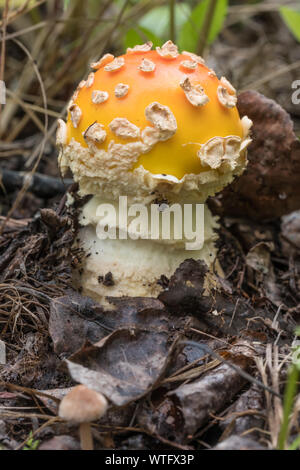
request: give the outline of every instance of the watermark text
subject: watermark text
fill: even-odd
[[[99,219],[96,229],[96,233],[99,239],[103,240],[108,239],[130,239],[135,240],[139,239],[164,240],[183,240],[186,250],[198,250],[203,247],[204,239],[204,204],[196,203],[181,204],[177,203],[170,204],[145,204],[137,203],[128,205],[127,196],[120,196],[118,206],[108,203],[99,204],[96,211],[96,215]]]

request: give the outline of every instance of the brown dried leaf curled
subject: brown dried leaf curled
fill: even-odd
[[[151,327],[157,330],[163,330],[168,331],[169,327],[169,323],[174,322],[169,313],[164,310],[164,306],[159,300],[150,298],[130,298],[126,297],[122,298],[108,298],[109,302],[114,306],[113,310],[105,311],[97,302],[74,291],[69,290],[67,295],[52,299],[50,305],[50,309],[49,332],[53,342],[55,354],[69,356],[79,350],[88,341],[91,343],[96,343],[113,331],[121,327],[138,326],[145,328]]]
[[[164,303],[165,307],[176,316],[179,314],[184,316],[191,315],[201,322],[201,328],[207,332],[216,336],[220,336],[225,334],[232,335],[239,335],[242,330],[248,329],[250,319],[259,315],[263,317],[266,322],[267,316],[272,321],[274,314],[266,308],[259,308],[253,309],[248,300],[237,295],[227,291],[219,285],[217,289],[210,287],[209,295],[205,287],[205,279],[207,279],[208,270],[204,262],[191,259],[187,259],[179,266],[171,277],[167,289],[159,295],[159,300]],[[264,277],[265,282],[264,286],[265,294],[277,304],[278,298],[278,294],[272,285],[273,281],[271,269],[268,275]],[[280,329],[287,332],[289,328],[288,322],[283,317],[279,319]],[[254,321],[251,326],[255,330],[262,327]]]
[[[54,350],[56,354],[71,355],[81,348],[86,341],[95,342],[106,336],[111,329],[101,314],[101,307],[89,298],[71,291],[68,295],[56,298],[51,301],[50,308],[49,333],[54,344]]]
[[[150,391],[163,374],[169,362],[174,343],[169,344],[169,333],[161,331],[132,328],[118,329],[96,344],[84,347],[66,361],[70,374],[74,380],[102,393],[117,406],[123,406],[141,397]]]

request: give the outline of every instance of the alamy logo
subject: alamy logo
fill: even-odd
[[[204,204],[184,204],[174,203],[170,205],[166,204],[152,204],[148,205],[136,203],[128,206],[127,196],[119,196],[119,203],[117,209],[113,204],[105,203],[101,204],[97,207],[96,216],[100,219],[97,224],[96,231],[98,238],[102,240],[109,239],[130,239],[134,240],[139,239],[164,240],[180,240],[184,241],[186,250],[198,250],[203,247],[204,239]]]
[[[296,80],[291,84],[292,89],[296,89],[295,90],[292,94],[292,103],[295,105],[299,105],[300,103],[300,80]]]
[[[0,104],[5,104],[6,102],[6,89],[5,82],[1,80],[0,81]]]
[[[6,364],[6,348],[5,344],[1,339],[0,342],[0,365],[2,365]]]

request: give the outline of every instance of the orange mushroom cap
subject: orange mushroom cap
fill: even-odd
[[[215,137],[236,136],[243,139],[243,128],[239,114],[235,104],[236,100],[234,88],[224,79],[219,80],[198,56],[187,53],[177,54],[169,42],[159,50],[147,50],[146,45],[137,47],[116,59],[107,53],[102,60],[92,66],[98,70],[88,76],[86,83],[82,82],[74,95],[67,120],[67,144],[73,139],[84,147],[88,147],[84,134],[93,123],[100,123],[103,130],[103,137],[94,142],[97,148],[107,151],[110,141],[121,144],[137,141],[141,136],[142,129],[153,126],[144,112],[151,103],[156,102],[168,108],[176,119],[177,131],[166,140],[161,139],[146,152],[139,156],[132,169],[142,166],[152,174],[168,174],[180,179],[187,174],[198,174],[207,170],[207,166],[202,163],[197,153],[203,144]],[[111,122],[117,118],[124,118],[132,125],[131,134],[117,132]],[[115,128],[121,123],[116,121]]]

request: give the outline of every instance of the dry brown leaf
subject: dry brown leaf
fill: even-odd
[[[163,375],[170,359],[175,343],[170,343],[168,332],[162,331],[140,329],[132,327],[116,330],[98,343],[85,346],[66,361],[70,374],[74,380],[104,394],[114,405],[123,406],[140,398],[156,386]]]

